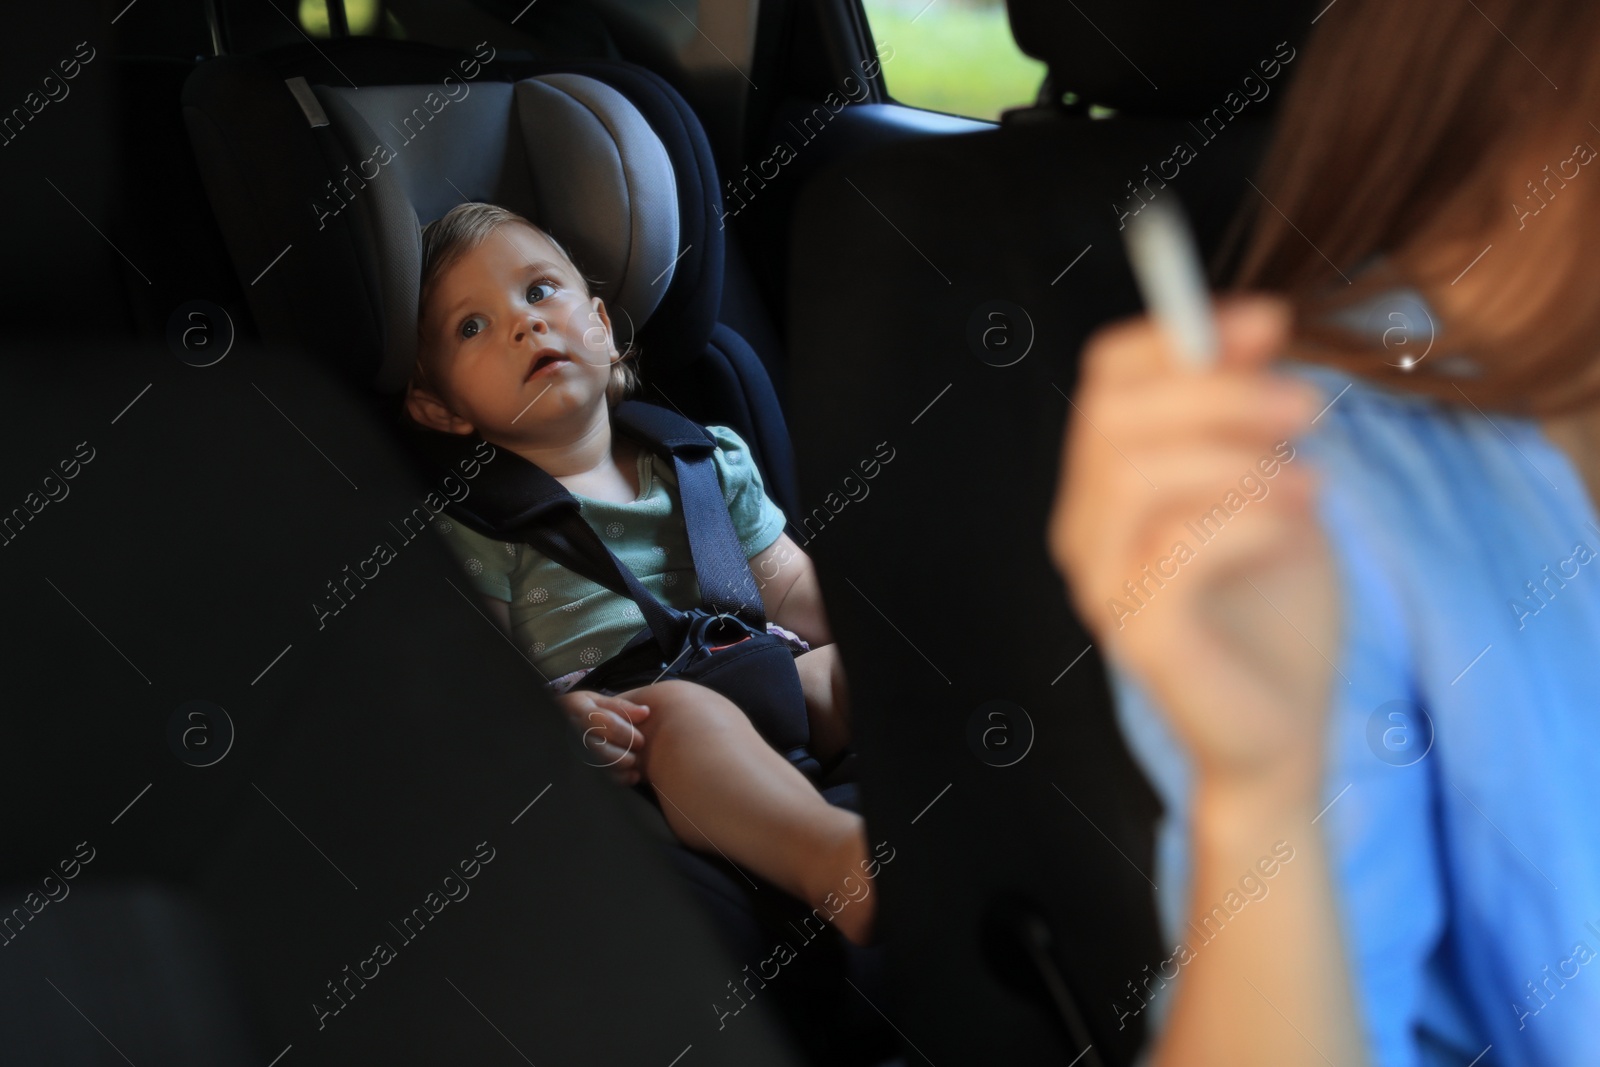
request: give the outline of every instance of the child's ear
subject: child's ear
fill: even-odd
[[[416,422],[425,427],[443,432],[464,435],[474,433],[474,427],[469,421],[458,416],[432,392],[411,381],[407,386],[405,405],[408,415]]]
[[[583,342],[591,351],[602,352],[609,356],[613,355],[617,352],[612,339],[611,323],[602,299],[594,295],[591,299],[591,311],[588,316],[591,326],[584,331]]]

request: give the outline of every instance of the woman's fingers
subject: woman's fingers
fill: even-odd
[[[1214,313],[1220,343],[1219,366],[1232,369],[1260,369],[1280,355],[1289,336],[1293,318],[1291,306],[1282,298],[1261,294],[1229,295],[1216,302]]]
[[[1066,434],[1050,534],[1052,554],[1064,572],[1092,557],[1096,569],[1127,553],[1130,540],[1152,537],[1148,525],[1153,511],[1189,507],[1197,518],[1226,503],[1235,511],[1240,500],[1264,498],[1276,481],[1288,483],[1283,467],[1294,455],[1287,441],[1309,424],[1321,396],[1308,384],[1264,373],[1261,367],[1283,344],[1289,318],[1284,304],[1274,299],[1236,299],[1219,303],[1216,316],[1223,356],[1216,368],[1196,373],[1171,360],[1170,345],[1157,323],[1143,319],[1119,323],[1098,333],[1086,348],[1084,374]]]
[[[1211,561],[1258,553],[1272,543],[1258,536],[1268,528],[1282,532],[1271,520],[1289,511],[1309,522],[1313,480],[1311,469],[1293,465],[1291,453],[1268,446],[1242,447],[1201,437],[1185,448],[1170,447],[1104,462],[1138,465],[1108,481],[1092,494],[1092,508],[1080,497],[1075,515],[1054,517],[1063,527],[1054,539],[1058,557],[1072,569],[1074,599],[1087,624],[1097,629],[1105,622],[1097,605],[1124,594],[1130,582],[1139,588],[1188,566],[1191,559],[1203,553]],[[1210,562],[1198,570],[1212,570]]]
[[[1081,366],[1087,383],[1097,388],[1138,382],[1187,369],[1163,328],[1151,318],[1142,316],[1119,321],[1102,328],[1087,342]],[[1220,350],[1218,367],[1233,370],[1260,369],[1281,352],[1292,320],[1288,303],[1276,297],[1254,294],[1246,296],[1231,296],[1218,300],[1213,308]]]
[[[1086,585],[1085,593],[1105,579],[1117,584],[1130,575],[1116,573],[1153,561],[1152,552],[1164,553],[1180,541],[1203,541],[1257,512],[1278,496],[1305,496],[1310,470],[1294,463],[1294,452],[1285,439],[1246,444],[1200,435],[1186,443],[1117,452],[1086,446],[1071,458],[1072,476],[1080,482],[1071,493],[1059,493],[1051,519],[1050,548],[1062,571],[1076,569],[1075,582]]]
[[[1310,384],[1278,376],[1221,371],[1209,376],[1170,375],[1129,386],[1104,389],[1078,399],[1073,414],[1085,422],[1088,433],[1124,449],[1164,443],[1197,433],[1236,440],[1257,437],[1281,437],[1303,430],[1320,407],[1320,394]]]
[[[1152,509],[1146,522],[1129,530],[1125,553],[1117,556],[1112,568],[1099,573],[1085,573],[1076,605],[1087,625],[1109,641],[1116,641],[1116,631],[1147,603],[1205,600],[1208,586],[1255,566],[1267,565],[1283,549],[1292,549],[1315,530],[1312,480],[1304,476],[1275,488],[1270,496],[1248,502],[1235,514],[1220,509],[1197,522],[1192,516],[1198,509],[1182,504],[1168,508]]]
[[[1232,510],[1238,510],[1238,498],[1257,499],[1268,497],[1277,486],[1293,482],[1301,469],[1294,466],[1292,449],[1286,437],[1270,443],[1237,444],[1229,440],[1199,439],[1180,450],[1169,448],[1130,458],[1138,467],[1129,469],[1121,490],[1129,498],[1124,505],[1141,513],[1158,510],[1193,510],[1196,517],[1214,509],[1233,494]]]

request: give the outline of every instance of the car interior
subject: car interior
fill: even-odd
[[[1071,609],[1043,539],[1081,346],[1091,331],[1140,307],[1118,231],[1163,189],[1175,188],[1219,277],[1257,199],[1247,180],[1270,132],[1275,98],[1239,95],[1245,77],[1289,79],[1312,5],[929,0],[906,9],[989,7],[1042,74],[1017,104],[987,118],[922,108],[890,94],[906,51],[857,0],[76,0],[22,8],[0,49],[0,161],[8,188],[3,510],[36,499],[3,525],[10,704],[0,934],[0,1062],[22,1064],[570,1063],[575,1064],[1134,1064],[1149,1021],[1122,1008],[1162,952],[1150,881],[1157,803],[1116,731],[1102,658]],[[737,431],[817,572],[850,680],[855,738],[820,788],[859,804],[871,841],[887,843],[875,944],[862,948],[807,926],[807,908],[726,860],[676,843],[659,811],[597,772],[516,649],[482,612],[452,557],[411,518],[473,455],[465,439],[419,450],[397,416],[415,353],[422,226],[466,200],[504,204],[549,229],[598,282],[619,337],[641,353],[643,400]],[[785,940],[797,962],[754,975]]]

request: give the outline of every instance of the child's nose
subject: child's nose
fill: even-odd
[[[537,313],[530,311],[514,319],[513,338],[515,342],[522,342],[531,334],[542,334],[548,332],[548,326]]]

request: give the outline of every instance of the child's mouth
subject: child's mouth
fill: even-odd
[[[548,351],[537,355],[527,377],[531,378],[542,373],[561,367],[571,361],[566,357],[558,352]]]

